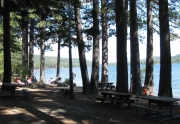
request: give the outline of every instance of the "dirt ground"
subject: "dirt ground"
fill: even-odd
[[[144,116],[135,116],[135,107],[129,107],[125,104],[119,106],[108,101],[101,105],[99,101],[97,101],[93,95],[86,95],[82,94],[82,88],[77,86],[74,90],[75,99],[73,100],[67,97],[65,103],[63,97],[58,87],[49,87],[37,89],[32,89],[24,87],[31,91],[29,99],[22,99],[21,96],[23,95],[22,88],[16,89],[16,95],[20,97],[14,100],[10,100],[1,96],[8,96],[10,91],[0,91],[0,124],[157,124],[161,123],[166,124],[177,124],[180,122],[180,118],[173,119],[161,122],[157,121],[156,118],[147,118]],[[179,105],[173,108],[173,115],[180,115],[180,107]],[[147,104],[146,101],[140,100],[135,101],[140,103]],[[143,110],[138,112],[144,112]],[[100,91],[99,94],[100,96]]]

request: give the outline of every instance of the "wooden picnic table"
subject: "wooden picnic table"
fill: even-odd
[[[98,84],[99,88],[100,86],[102,91],[103,87],[106,87],[106,91],[108,87],[110,87],[111,91],[113,87],[116,87],[112,85],[114,84],[112,83],[114,82],[99,82]]]
[[[3,83],[4,86],[10,87],[10,98],[15,99],[16,89],[15,91],[16,87],[24,87],[25,85],[24,84],[12,83]]]
[[[105,99],[108,95],[110,98],[113,98],[113,96],[118,96],[123,99],[126,98],[124,99],[129,99],[132,95],[132,93],[123,93],[111,91],[101,91],[101,93],[104,97]]]
[[[132,96],[132,93],[123,93],[111,91],[101,91],[101,93],[103,96],[103,98],[109,100],[107,99],[111,100],[111,103],[115,103],[119,105],[121,105],[123,103],[127,103],[128,105],[129,107],[130,105],[130,104],[134,102],[134,100],[129,98]],[[110,97],[107,97],[108,96]]]
[[[168,119],[180,117],[180,116],[173,116],[173,112],[172,114],[173,108],[173,103],[176,101],[180,101],[180,98],[165,97],[155,96],[137,96],[140,98],[148,100],[148,106],[151,107],[151,103],[155,103],[160,107],[158,108],[162,110],[163,105],[164,106],[168,106],[169,107],[169,111],[168,116],[169,114],[170,118],[161,119],[163,120],[167,120]]]

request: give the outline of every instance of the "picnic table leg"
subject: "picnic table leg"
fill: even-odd
[[[66,109],[66,96],[64,96],[64,106]]]
[[[149,107],[151,107],[151,101],[149,99]],[[151,114],[151,111],[148,111],[148,114]]]
[[[10,96],[11,98],[15,98],[15,87],[13,85],[11,88]]]
[[[172,111],[172,102],[170,105],[170,118],[173,118]]]
[[[103,90],[103,86],[101,86],[101,90]]]
[[[64,106],[66,109],[66,98],[65,89],[63,89],[63,93],[64,101]]]

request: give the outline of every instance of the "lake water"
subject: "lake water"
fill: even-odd
[[[177,97],[180,98],[180,83],[179,85],[180,79],[180,64],[172,64],[172,85],[173,97]],[[154,90],[156,96],[158,94],[159,78],[160,65],[159,64],[155,64],[154,67]],[[114,85],[116,85],[116,66],[109,66],[109,82],[114,82]],[[73,82],[76,83],[77,86],[82,86],[82,81],[81,77],[80,68],[73,68],[73,73],[77,74]],[[49,79],[52,77],[53,78],[55,78],[56,74],[56,69],[54,68],[49,68],[45,70],[46,82],[47,83],[49,83]],[[62,79],[63,82],[66,78],[69,78],[69,68],[61,68],[60,71],[60,76]],[[35,75],[37,79],[38,80],[39,80],[40,74],[39,70],[37,70],[35,71]],[[88,72],[90,78],[91,75],[91,67],[88,67]],[[130,66],[128,66],[128,72],[130,72]],[[141,68],[145,67],[145,65],[141,65]],[[130,83],[130,77],[128,74],[129,81]],[[101,75],[101,68],[100,70],[100,77]]]

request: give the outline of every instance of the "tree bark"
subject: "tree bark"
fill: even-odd
[[[168,5],[168,0],[160,0],[159,3],[159,12],[160,30],[160,74],[159,89],[158,96],[172,97],[172,93],[171,78],[171,61],[170,44],[170,37],[169,22]]]
[[[28,67],[28,22],[24,17],[22,24],[22,66],[27,67]]]
[[[93,38],[93,51],[92,66],[92,71],[90,85],[90,89],[92,94],[96,94],[98,93],[97,91],[99,79],[99,19],[98,15],[99,9],[99,5],[98,0],[93,0],[93,27],[94,31]]]
[[[146,68],[145,81],[144,86],[146,86],[149,92],[149,95],[153,95],[154,93],[154,87],[153,72],[154,61],[153,60],[153,29],[152,20],[153,22],[152,17],[152,7],[151,0],[147,0],[147,47],[146,62]]]
[[[68,4],[69,8],[68,6],[69,10],[69,33],[68,31],[69,35],[68,33],[69,37],[68,35],[69,43],[69,69],[70,83],[70,98],[74,99],[75,97],[74,98],[74,93],[73,78],[72,63],[72,57],[71,42],[71,11],[70,0],[69,1],[69,6]]]
[[[126,34],[125,30],[126,32],[125,15],[125,11],[124,7],[123,0],[116,0],[115,3],[116,19],[116,29],[117,45],[117,79],[116,83],[117,83],[116,87],[116,91],[119,92],[128,92],[128,79],[127,62],[127,47]]]
[[[60,75],[60,48],[61,38],[59,34],[58,36],[58,46],[57,59],[57,68],[56,77],[59,77]]]
[[[107,0],[101,0],[101,4],[102,8],[101,7],[102,12],[102,16],[101,14],[102,20],[102,69],[101,78],[101,82],[108,82],[108,41],[107,26],[107,8],[108,10],[107,6],[106,8]]]
[[[3,37],[4,41],[3,39],[4,55],[4,72],[3,83],[11,83],[11,74],[12,76],[11,70],[12,72],[11,63],[11,53],[10,49],[11,45],[10,36],[10,0],[5,0],[4,3],[4,8],[5,8],[7,9],[4,9],[3,18],[3,30],[4,32]],[[2,85],[1,90],[7,90],[10,88],[3,86],[5,85]]]
[[[44,39],[45,35],[45,31],[43,30],[45,30],[42,26],[41,28],[41,32],[42,34],[40,46],[40,82],[42,83],[46,83],[45,76],[45,40]]]
[[[131,80],[132,92],[136,94],[137,95],[142,95],[142,88],[140,76],[140,66],[139,51],[139,47],[138,34],[138,30],[137,15],[137,11],[136,6],[137,8],[136,1],[137,0],[131,0],[130,3],[130,41],[131,57]]]
[[[82,83],[83,87],[83,93],[85,94],[89,94],[89,79],[87,66],[86,62],[86,58],[84,48],[83,36],[82,31],[82,27],[80,11],[81,1],[79,0],[75,0],[74,3],[75,14],[76,26],[77,37],[78,45],[79,57],[80,65],[81,73],[83,84]]]
[[[34,35],[33,37],[34,33],[34,19],[31,19],[30,26],[30,34],[29,49],[29,75],[33,75],[32,74],[34,71],[34,44],[33,46],[34,40]]]

